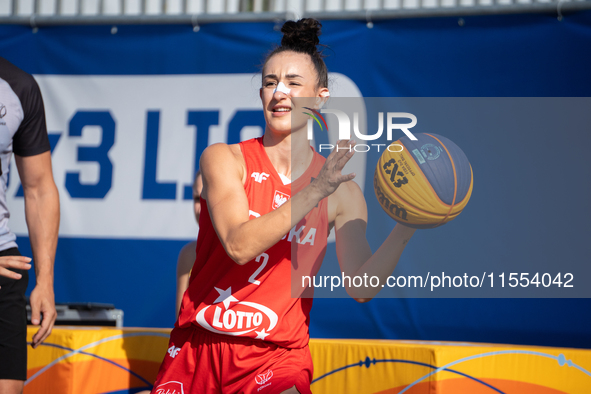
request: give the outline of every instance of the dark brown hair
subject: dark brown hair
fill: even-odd
[[[328,75],[327,68],[324,62],[322,53],[318,51],[319,39],[322,25],[318,20],[311,18],[304,18],[297,21],[288,21],[284,23],[281,29],[283,36],[281,44],[267,55],[262,69],[273,55],[287,51],[308,54],[310,57],[318,75],[318,79],[317,83],[319,87],[328,87]]]

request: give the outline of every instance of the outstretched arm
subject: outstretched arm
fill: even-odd
[[[337,257],[343,273],[349,277],[357,276],[378,277],[380,281],[378,287],[346,287],[348,294],[360,302],[367,302],[381,290],[381,286],[393,272],[406,245],[416,230],[398,223],[380,247],[373,255],[366,237],[367,217],[367,209],[364,197],[359,187],[353,181],[341,186],[334,196],[336,215],[335,220]]]
[[[275,210],[256,219],[249,220],[249,206],[243,183],[244,169],[238,147],[221,144],[214,144],[206,149],[201,158],[200,167],[203,173],[204,187],[202,194],[206,200],[215,230],[228,255],[238,264],[243,265],[274,245],[313,208],[324,198],[333,193],[341,183],[353,179],[354,174],[342,175],[340,171],[353,154],[344,149],[331,154],[316,179],[309,185]],[[345,146],[349,142],[343,141],[340,145]]]
[[[37,333],[33,336],[32,344],[34,348],[44,341],[51,332],[56,318],[53,283],[54,274],[53,269],[58,236],[59,222],[59,195],[53,179],[50,152],[48,151],[38,155],[23,157],[15,155],[15,159],[24,191],[26,220],[31,244],[36,275],[36,285],[30,295],[31,315],[32,324],[41,326]]]

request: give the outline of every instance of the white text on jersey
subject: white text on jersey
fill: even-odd
[[[251,175],[251,177],[255,178],[255,181],[259,183],[263,183],[261,182],[265,180],[271,175],[264,172],[261,173],[257,172],[253,172]]]
[[[316,228],[311,228],[306,232],[304,237],[304,232],[305,226],[301,226],[297,231],[295,226],[290,230],[289,234],[287,234],[281,239],[285,239],[287,236],[287,241],[290,242],[295,238],[295,242],[300,243],[298,244],[304,245],[308,243],[313,246],[314,244],[316,232]]]

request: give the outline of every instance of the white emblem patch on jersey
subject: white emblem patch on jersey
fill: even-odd
[[[255,382],[260,385],[262,385],[266,383],[273,377],[273,373],[270,369],[265,372],[257,375],[255,378]]]
[[[290,196],[286,194],[276,190],[274,196],[272,204],[272,209],[276,209],[286,202],[290,197]]]

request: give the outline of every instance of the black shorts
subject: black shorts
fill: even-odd
[[[26,300],[25,293],[27,288],[29,276],[27,270],[12,270],[23,275],[20,280],[14,280],[0,275],[0,379],[22,380],[26,380],[27,376],[27,346],[26,342],[27,328]],[[0,256],[21,256],[17,248],[11,248],[6,250],[0,251]]]

